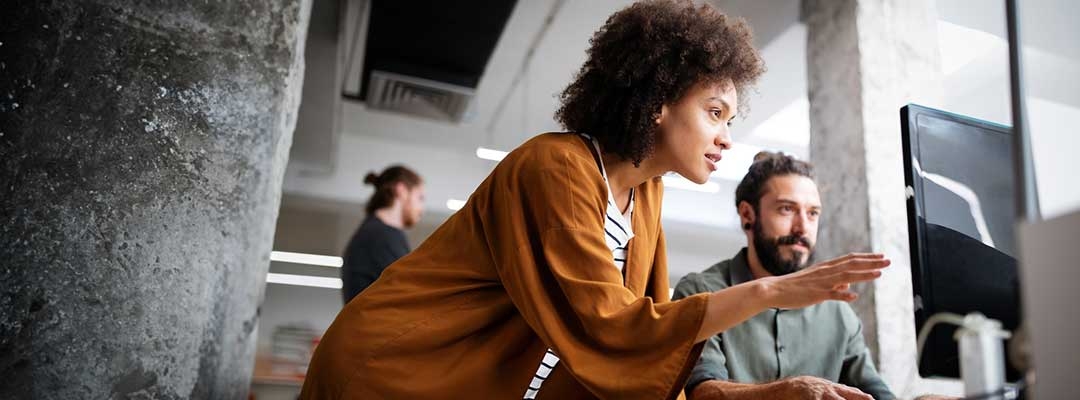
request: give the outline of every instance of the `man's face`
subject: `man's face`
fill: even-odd
[[[798,271],[808,265],[815,247],[821,203],[816,185],[811,178],[793,174],[770,178],[766,183],[752,226],[752,245],[763,267],[772,275],[779,276]]]
[[[406,228],[410,228],[420,221],[423,212],[424,204],[424,184],[419,184],[407,190],[403,200],[404,201],[402,209],[403,213],[403,223]]]

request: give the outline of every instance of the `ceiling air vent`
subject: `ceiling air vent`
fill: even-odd
[[[470,117],[475,93],[474,89],[441,82],[376,70],[372,72],[366,98],[368,107],[430,118],[443,121],[462,122]]]

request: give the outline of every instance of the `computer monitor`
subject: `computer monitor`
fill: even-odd
[[[903,144],[912,276],[916,330],[921,330],[929,317],[942,311],[963,315],[975,311],[1002,322],[1004,328],[1011,331],[1018,326],[1020,319],[1019,288],[1014,235],[1015,213],[1015,197],[1011,128],[988,122],[916,105],[906,105],[900,111]],[[919,364],[920,376],[960,378],[957,343],[953,336],[956,326],[939,323],[927,338]],[[1020,372],[1010,366],[1006,370],[1008,380],[1020,379]]]

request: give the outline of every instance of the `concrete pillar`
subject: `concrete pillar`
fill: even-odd
[[[811,125],[811,159],[815,166],[825,208],[819,238],[819,254],[834,255],[857,251],[884,252],[894,261],[883,277],[871,284],[858,286],[861,296],[854,305],[864,324],[865,336],[885,380],[898,395],[908,395],[916,390],[915,337],[912,306],[899,110],[907,102],[935,104],[941,96],[941,73],[937,46],[936,13],[933,0],[805,0],[803,14],[808,30],[808,83]]]
[[[258,313],[279,204],[281,183],[294,127],[303,74],[303,46],[311,0],[255,0],[156,2],[129,0],[15,0],[0,7],[0,293],[0,399],[72,399],[150,398],[171,399],[245,399],[252,370]]]

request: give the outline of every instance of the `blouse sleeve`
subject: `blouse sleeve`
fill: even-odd
[[[492,177],[493,192],[483,226],[500,279],[516,307],[530,326],[558,356],[576,379],[599,398],[646,399],[671,398],[678,396],[700,349],[695,340],[706,310],[707,296],[693,296],[677,302],[667,302],[666,284],[652,287],[666,292],[639,298],[623,286],[621,273],[614,264],[603,237],[606,187],[593,160],[563,149],[545,152],[520,148],[500,163]]]

